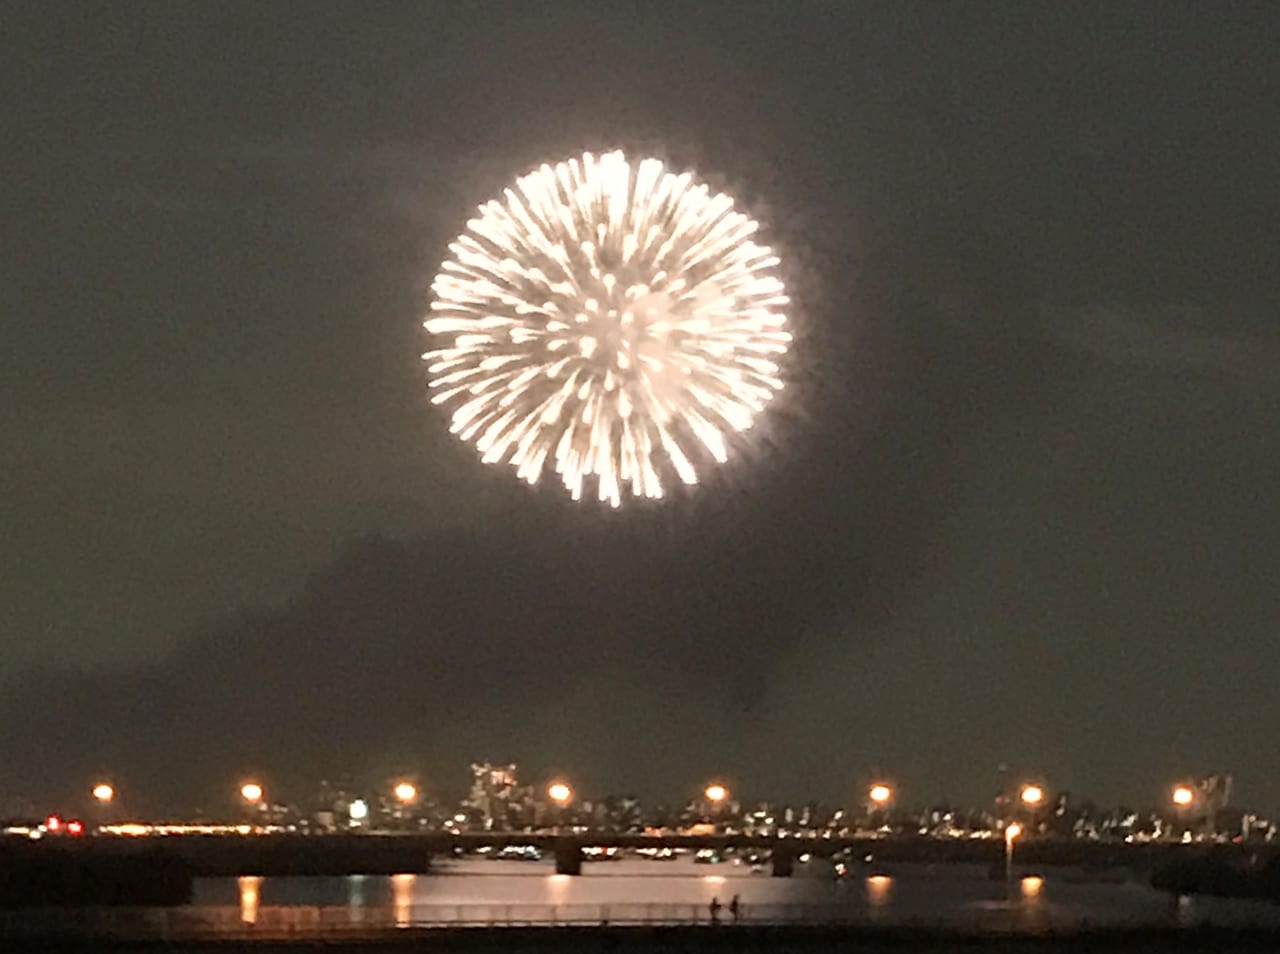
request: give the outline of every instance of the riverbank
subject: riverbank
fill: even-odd
[[[861,954],[961,954],[1185,954],[1271,954],[1280,949],[1280,931],[1222,928],[1084,930],[1015,936],[928,929],[833,926],[719,926],[625,927],[609,926],[468,928],[395,931],[360,937],[335,936],[328,939],[245,938],[193,941],[44,938],[6,939],[5,952],[132,954],[229,954],[250,951],[254,954],[299,954],[323,950],[329,954],[409,954],[427,949],[452,954],[537,954],[568,951],[613,954],[664,952],[804,954],[818,951],[855,950]]]

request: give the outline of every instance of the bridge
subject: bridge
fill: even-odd
[[[605,832],[543,832],[299,834],[293,833],[142,836],[101,836],[63,841],[57,849],[98,857],[134,857],[141,853],[185,863],[196,876],[278,875],[321,875],[426,873],[433,860],[490,849],[529,845],[554,858],[558,873],[573,875],[581,873],[585,848],[670,849],[757,852],[766,858],[774,876],[788,877],[801,854],[827,860],[841,854],[853,866],[896,862],[984,864],[995,869],[1003,863],[1005,844],[1001,838],[943,838],[920,836],[871,836],[860,834],[779,838],[745,834],[648,834]],[[1015,854],[1019,865],[1070,865],[1096,869],[1125,867],[1150,871],[1170,861],[1200,853],[1200,847],[1167,842],[1138,844],[1029,836],[1018,841]],[[1241,859],[1257,854],[1280,855],[1280,845],[1218,845],[1214,851]]]
[[[773,876],[788,877],[801,854],[829,860],[841,855],[855,863],[872,864],[887,862],[962,863],[997,866],[1003,864],[1005,849],[1004,838],[948,838],[924,836],[884,836],[861,833],[780,837],[738,833],[692,834],[666,833],[662,835],[600,832],[550,833],[483,833],[403,836],[421,840],[434,855],[474,852],[481,847],[496,850],[515,845],[532,845],[555,857],[557,873],[580,874],[584,848],[660,849],[711,850],[722,853],[760,853],[767,856]],[[1135,867],[1150,869],[1196,849],[1177,843],[1147,843],[1105,842],[1047,837],[1019,839],[1016,850],[1020,865],[1074,865],[1095,868]],[[1220,851],[1244,856],[1246,852],[1239,845],[1217,846]],[[1280,854],[1280,846],[1268,846],[1268,851]]]

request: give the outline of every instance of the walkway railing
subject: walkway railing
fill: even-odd
[[[95,937],[121,939],[305,938],[383,936],[394,932],[446,928],[489,928],[535,926],[713,926],[711,911],[704,904],[624,903],[620,904],[497,904],[350,906],[262,906],[252,910],[236,906],[200,906],[163,909],[146,908],[47,909],[0,911],[0,937]],[[736,923],[762,925],[910,926],[878,909],[846,904],[745,904],[736,919],[723,907],[715,922],[729,929]],[[920,926],[992,933],[1034,933],[1052,928],[1047,912],[1015,907],[967,910],[961,915],[931,919]]]

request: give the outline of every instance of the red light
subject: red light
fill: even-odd
[[[45,826],[48,831],[55,832],[61,829],[62,821],[57,815],[49,815],[45,821]]]
[[[76,820],[72,820],[66,823],[66,829],[68,834],[74,836],[81,836],[84,832],[84,827],[83,822]]]

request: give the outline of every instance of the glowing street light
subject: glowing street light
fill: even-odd
[[[1184,784],[1175,786],[1172,792],[1171,797],[1174,805],[1180,808],[1186,808],[1192,805],[1195,800],[1195,791],[1189,786]]]
[[[869,800],[875,805],[882,808],[890,802],[893,796],[893,792],[892,787],[884,783],[876,783],[871,786],[868,793]]]
[[[1044,791],[1039,785],[1029,784],[1022,787],[1020,795],[1021,801],[1026,805],[1032,807],[1040,805],[1044,799]]]
[[[728,796],[728,790],[723,784],[717,783],[712,783],[707,786],[704,791],[705,797],[712,803],[718,805],[726,800]]]
[[[99,804],[106,804],[111,802],[114,798],[116,793],[113,786],[106,782],[100,782],[93,787],[92,792],[93,797]]]
[[[394,787],[393,792],[397,800],[403,804],[415,802],[418,796],[418,791],[415,785],[407,781],[400,781]]]
[[[252,804],[258,804],[262,802],[264,795],[264,789],[259,783],[253,782],[245,782],[240,789],[240,795],[245,802]]]
[[[565,810],[573,797],[573,790],[570,785],[563,781],[554,781],[547,787],[547,795],[556,806],[558,810],[555,814],[555,833],[559,834],[561,825],[565,820]]]

